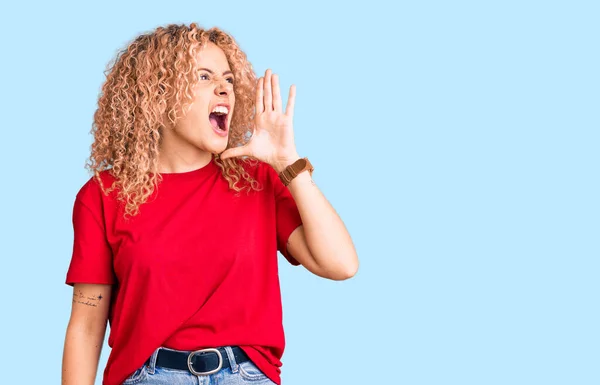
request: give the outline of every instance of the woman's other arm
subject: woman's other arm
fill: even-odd
[[[359,268],[359,262],[356,250],[349,234],[343,222],[327,199],[316,185],[308,172],[303,172],[293,179],[288,187],[297,205],[303,224],[293,231],[288,240],[287,248],[291,255],[310,271],[316,275],[334,280],[343,280],[353,277]],[[297,157],[276,168],[277,173],[282,171],[287,164],[291,164]]]
[[[78,284],[73,286],[73,297],[71,314],[66,333],[62,365],[62,385],[82,385],[86,384],[93,385],[95,381],[101,351],[105,336],[111,297],[112,285],[98,284]]]

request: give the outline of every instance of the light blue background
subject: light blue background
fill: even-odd
[[[172,22],[197,22],[206,27],[219,26],[234,35],[260,75],[269,67],[280,75],[285,100],[291,83],[297,84],[295,134],[299,152],[315,164],[314,179],[342,217],[354,239],[361,262],[359,273],[351,280],[336,283],[313,276],[304,269],[280,263],[287,344],[282,366],[284,385],[333,384],[600,384],[599,287],[599,94],[599,2],[567,1],[343,2],[260,2],[188,1],[67,3],[63,1],[1,5],[2,74],[0,159],[1,163],[1,341],[2,383],[60,383],[63,342],[71,305],[71,290],[64,282],[72,250],[72,207],[77,190],[90,178],[83,166],[93,137],[89,133],[105,66],[134,36]],[[96,384],[100,384],[109,349],[105,344]]]

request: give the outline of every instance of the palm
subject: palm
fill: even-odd
[[[285,114],[282,110],[282,104],[279,86],[278,76],[274,74],[268,69],[263,80],[262,76],[258,82],[255,103],[255,107],[254,132],[249,142],[244,146],[226,150],[220,155],[222,159],[239,156],[250,156],[270,164],[274,164],[279,160],[293,157],[296,152],[293,135],[293,117],[295,97],[295,86],[291,85]]]

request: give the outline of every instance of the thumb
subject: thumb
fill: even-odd
[[[250,148],[246,145],[228,149],[219,155],[221,159],[226,159],[236,157],[251,155],[249,149]]]

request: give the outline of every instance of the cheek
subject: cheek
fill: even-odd
[[[204,115],[207,115],[201,113],[194,108],[192,108],[180,122],[179,125],[179,134],[183,137],[190,141],[195,143],[205,137],[207,131],[210,127],[210,123]]]
[[[190,122],[194,124],[202,124],[208,121],[208,112],[207,114],[208,107],[207,105],[196,103],[194,103],[188,113],[187,117]]]

